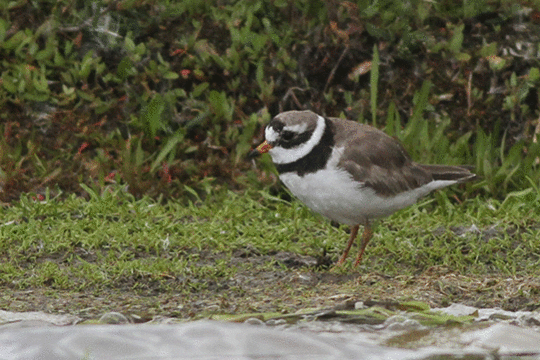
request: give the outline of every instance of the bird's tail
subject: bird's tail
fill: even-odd
[[[459,166],[437,165],[429,165],[421,164],[420,167],[432,175],[433,180],[454,181],[458,183],[462,183],[474,180],[477,178],[477,175],[471,172],[475,168],[471,166]]]

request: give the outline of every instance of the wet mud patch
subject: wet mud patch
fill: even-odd
[[[273,252],[264,254],[253,247],[248,246],[228,253],[214,253],[210,251],[199,251],[191,265],[202,267],[201,274],[184,275],[165,272],[159,282],[155,277],[142,275],[125,279],[123,286],[70,290],[47,289],[42,288],[21,290],[9,289],[0,297],[0,308],[12,311],[44,311],[49,313],[72,314],[85,320],[98,319],[106,312],[118,312],[141,322],[159,316],[180,319],[195,319],[224,314],[274,313],[291,314],[307,309],[333,309],[352,310],[356,304],[362,303],[367,307],[377,306],[392,309],[404,302],[415,301],[422,302],[431,307],[443,307],[456,303],[482,308],[497,307],[507,310],[526,310],[533,311],[540,308],[540,279],[534,276],[518,275],[512,276],[463,274],[447,267],[431,267],[412,275],[391,275],[362,268],[331,270],[321,263],[321,258],[284,251]],[[224,262],[230,273],[205,273],[216,262]]]

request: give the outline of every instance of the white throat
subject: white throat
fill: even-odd
[[[269,152],[275,164],[285,164],[293,162],[302,158],[311,152],[311,151],[320,141],[324,133],[326,125],[325,124],[325,120],[322,116],[318,116],[316,128],[308,141],[293,148],[286,149],[278,146],[271,149]],[[265,136],[267,140],[271,141],[275,139],[277,135],[271,128],[267,128]]]

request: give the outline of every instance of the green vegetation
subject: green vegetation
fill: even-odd
[[[0,3],[0,264],[1,308],[67,310],[91,315],[109,309],[144,312],[187,317],[210,312],[278,311],[320,306],[337,293],[419,301],[442,305],[455,301],[509,308],[537,307],[540,302],[539,267],[540,146],[537,141],[539,126],[540,44],[539,1],[397,1],[248,0],[244,1],[105,0],[89,2],[8,0]],[[251,163],[244,156],[262,140],[262,127],[279,111],[303,108],[370,123],[399,138],[419,162],[474,165],[482,180],[440,192],[382,222],[358,272],[349,265],[331,273],[327,267],[342,251],[346,235],[297,203],[280,187],[268,156]]]
[[[538,86],[540,82],[540,64],[536,55],[540,34],[535,0],[527,6],[510,1],[365,1],[349,2],[252,0],[235,2],[104,0],[95,2],[49,1],[29,2],[12,0],[0,4],[0,135],[0,200],[8,202],[27,192],[44,194],[47,188],[54,193],[86,195],[78,185],[82,182],[99,194],[108,184],[123,184],[134,196],[182,196],[223,187],[241,189],[275,181],[263,174],[272,170],[267,160],[258,171],[243,156],[261,139],[262,127],[276,112],[306,107],[329,116],[343,116],[373,123],[400,137],[418,161],[474,164],[483,180],[472,193],[502,199],[509,192],[538,185],[540,176],[536,160],[540,152],[533,138],[538,131]]]
[[[3,240],[1,244],[0,284],[7,291],[15,293],[43,289],[62,293],[64,298],[98,296],[112,301],[120,293],[136,302],[152,296],[169,296],[185,306],[184,311],[168,310],[177,316],[184,317],[206,312],[207,308],[197,309],[193,304],[201,299],[226,299],[227,306],[220,305],[219,312],[235,313],[268,309],[270,297],[273,311],[292,310],[300,304],[307,304],[325,294],[329,297],[338,293],[357,294],[359,286],[368,286],[370,298],[386,291],[383,284],[357,283],[358,274],[381,274],[398,283],[405,278],[409,281],[434,272],[465,274],[469,282],[487,278],[497,279],[539,277],[540,257],[537,251],[540,228],[538,220],[540,211],[538,195],[528,192],[513,195],[503,202],[495,200],[469,200],[461,205],[454,204],[441,192],[437,197],[437,206],[429,199],[382,222],[361,266],[355,270],[349,262],[342,268],[329,272],[329,264],[336,261],[344,247],[346,235],[343,229],[335,228],[297,202],[289,203],[261,192],[242,195],[229,192],[214,196],[203,202],[185,203],[170,201],[163,205],[146,197],[139,200],[119,189],[86,200],[71,195],[64,200],[47,198],[40,202],[23,196],[21,201],[1,210],[0,236]],[[438,305],[456,301],[469,301],[470,293],[465,291],[425,300],[414,295],[400,294],[400,299],[423,300]],[[525,304],[538,303],[540,294],[537,288],[531,292],[506,298],[502,303],[508,306],[519,296],[524,296]],[[159,313],[160,308],[149,304],[143,313]],[[474,301],[493,301],[491,292],[486,300],[476,293]],[[73,311],[80,312],[79,304],[67,306]],[[303,283],[300,275],[317,279]],[[440,282],[443,277],[436,275],[430,281]],[[36,305],[28,300],[25,309]],[[10,295],[2,301],[14,301]]]

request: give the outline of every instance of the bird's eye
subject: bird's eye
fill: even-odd
[[[295,135],[295,133],[291,131],[285,131],[281,134],[281,138],[285,141],[289,141],[293,139]]]

